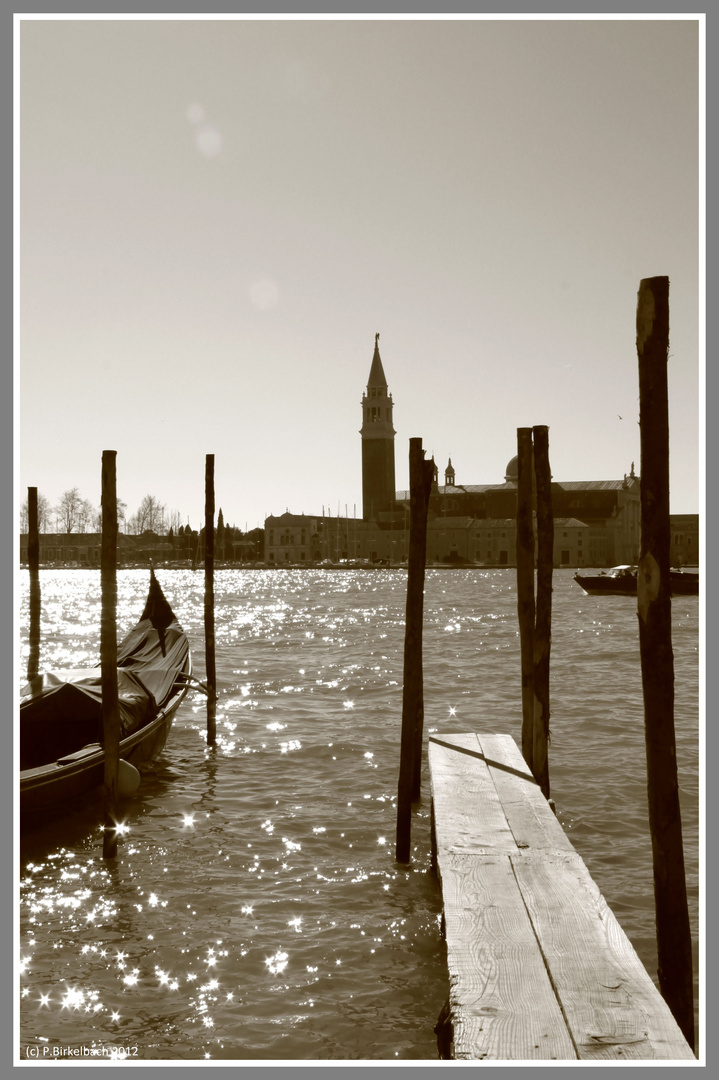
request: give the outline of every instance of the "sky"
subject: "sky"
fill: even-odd
[[[451,455],[458,484],[502,483],[521,426],[549,425],[551,473],[558,481],[619,479],[640,463],[636,304],[641,278],[670,276],[669,392],[671,512],[697,513],[701,503],[703,355],[700,335],[699,34],[697,19],[287,19],[132,18],[21,19],[19,25],[19,212],[18,491],[34,486],[54,505],[70,487],[99,507],[102,450],[117,450],[117,491],[131,516],[148,493],[197,529],[204,523],[205,455],[215,454],[215,498],[226,522],[250,530],[272,513],[361,513],[361,400],[368,378],[376,334],[394,407],[396,487],[408,488],[408,439],[419,436],[442,473]]]

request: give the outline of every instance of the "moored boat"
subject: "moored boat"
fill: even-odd
[[[104,783],[104,756],[102,722],[101,669],[96,667],[39,675],[22,689],[20,707],[20,816],[34,817],[37,812],[58,813],[68,801]],[[154,758],[164,746],[176,712],[188,690],[191,678],[191,659],[188,639],[164,596],[153,571],[146,605],[137,624],[118,645],[118,703],[120,715],[120,758],[136,767]]]
[[[638,567],[634,565],[620,565],[594,575],[574,573],[574,579],[588,595],[594,596],[607,594],[616,595],[637,595],[637,577]],[[691,571],[670,570],[671,595],[699,595],[699,573]]]
[[[670,582],[672,595],[699,595],[699,571],[670,570]]]

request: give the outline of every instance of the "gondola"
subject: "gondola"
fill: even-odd
[[[40,674],[22,689],[20,704],[20,821],[34,820],[38,814],[55,815],[71,801],[104,783],[101,677],[99,666],[69,671]],[[120,759],[136,767],[153,759],[164,747],[175,714],[189,688],[192,677],[189,643],[152,571],[147,603],[137,624],[118,645],[118,700],[120,716]]]
[[[637,566],[621,565],[595,575],[575,573],[574,579],[588,595],[594,596],[605,595],[637,595]],[[699,595],[699,573],[691,571],[670,570],[670,585],[671,595]]]

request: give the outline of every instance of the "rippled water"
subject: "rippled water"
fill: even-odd
[[[205,699],[191,695],[178,713],[165,751],[127,805],[127,826],[115,862],[103,861],[96,802],[22,840],[20,870],[21,1051],[30,1046],[48,1061],[55,1047],[126,1047],[136,1059],[435,1059],[437,1052],[433,1028],[448,993],[437,884],[430,869],[428,776],[423,770],[423,798],[413,817],[413,860],[408,868],[394,862],[406,576],[402,571],[287,571],[219,571],[215,576],[218,700],[216,751],[205,748]],[[656,967],[650,842],[648,833],[642,701],[635,599],[586,597],[566,570],[554,572],[550,778],[559,817],[652,976]],[[425,731],[507,731],[520,740],[521,702],[514,570],[427,572],[425,607]],[[696,980],[698,883],[698,607],[696,597],[673,600],[677,744]],[[42,571],[42,667],[81,666],[98,660],[99,571]],[[203,571],[158,571],[158,578],[191,639],[196,675],[204,675]],[[119,626],[129,628],[143,607],[149,574],[135,570],[118,574]],[[23,580],[21,623],[27,625],[27,582]]]

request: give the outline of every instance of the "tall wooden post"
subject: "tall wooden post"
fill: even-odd
[[[639,635],[644,705],[648,782],[649,819],[653,856],[659,987],[689,1044],[694,1048],[694,1025],[691,938],[687,900],[677,773],[674,721],[674,672],[671,628],[669,488],[669,432],[667,375],[669,332],[669,278],[657,277],[640,281],[636,321],[639,374],[641,473],[641,548],[637,582]]]
[[[101,685],[102,703],[101,708],[104,749],[104,819],[103,858],[113,858],[117,855],[118,789],[120,726],[117,673],[117,620],[116,615],[117,593],[117,537],[118,533],[116,487],[116,451],[102,451],[101,494],[102,526],[101,553]]]
[[[548,761],[549,723],[550,718],[549,689],[554,528],[551,497],[551,475],[549,461],[549,448],[548,426],[534,426],[533,433],[537,512],[537,581],[536,616],[534,638],[534,706],[532,772],[546,798],[550,796]]]
[[[533,473],[532,428],[517,428],[518,450],[518,483],[517,498],[516,545],[518,614],[520,641],[522,698],[522,753],[531,771],[533,762],[534,684],[534,634],[535,614],[534,555],[535,549],[532,504]]]
[[[423,716],[422,626],[426,554],[426,523],[433,471],[433,461],[425,461],[421,438],[411,438],[410,442],[409,461],[410,485],[410,533],[408,562],[401,746],[398,792],[396,855],[397,861],[408,862],[410,857],[411,823],[411,802],[420,795],[421,759]]]
[[[422,488],[420,493],[421,503],[420,523],[417,530],[418,534],[416,564],[421,576],[421,587],[418,594],[419,609],[417,619],[419,642],[418,665],[419,665],[418,692],[415,726],[415,740],[412,797],[415,801],[421,798],[421,777],[424,709],[423,688],[422,626],[423,618],[423,605],[427,547],[427,526],[428,510],[434,472],[434,458],[424,462],[420,457]]]
[[[29,580],[29,652],[27,668],[27,680],[31,681],[38,676],[39,668],[41,596],[39,574],[39,536],[37,487],[28,487],[28,558]]]
[[[206,650],[206,672],[208,693],[207,710],[207,743],[211,746],[216,745],[216,675],[214,609],[214,514],[215,504],[214,481],[214,454],[206,454],[205,490],[205,584],[204,615]]]

